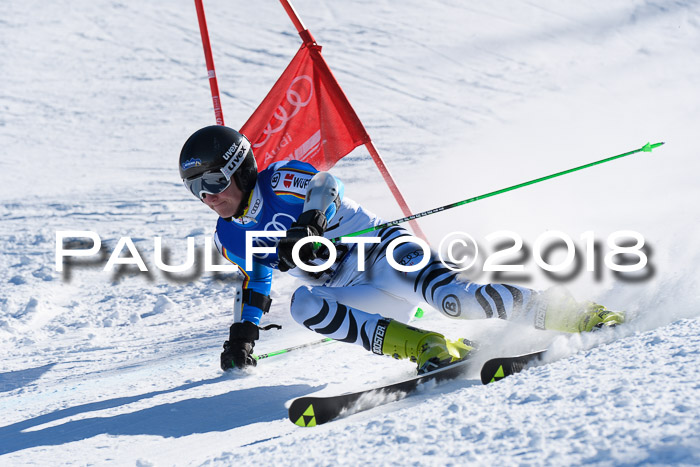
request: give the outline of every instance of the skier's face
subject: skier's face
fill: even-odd
[[[218,194],[204,194],[202,201],[219,215],[224,218],[230,218],[236,213],[243,199],[243,193],[238,189],[237,184],[233,182],[222,192]]]

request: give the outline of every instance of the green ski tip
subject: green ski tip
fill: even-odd
[[[649,143],[649,142],[640,149],[644,152],[652,152],[652,150],[665,144],[664,142],[663,142],[653,144]]]

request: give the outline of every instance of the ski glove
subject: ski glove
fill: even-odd
[[[259,337],[259,330],[257,325],[247,321],[234,323],[230,328],[230,333],[229,340],[225,341],[223,345],[224,350],[221,354],[221,368],[225,371],[234,368],[243,368],[249,366],[257,366],[257,361],[253,356],[253,350],[255,342]]]
[[[327,220],[324,214],[319,210],[310,210],[302,213],[299,217],[297,221],[292,224],[285,237],[280,239],[277,250],[279,261],[278,269],[284,272],[294,268],[296,266],[292,258],[292,250],[297,241],[309,236],[322,236],[327,227]],[[306,264],[315,259],[323,256],[318,251],[313,249],[313,243],[309,242],[304,245],[299,251],[299,259]]]

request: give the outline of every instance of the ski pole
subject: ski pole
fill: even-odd
[[[331,338],[325,338],[320,340],[294,346],[264,354],[258,355],[252,355],[257,360],[259,360],[291,352],[292,351],[304,348],[313,347],[329,342],[337,342]],[[423,318],[424,312],[421,308],[417,308],[414,317],[418,319]]]
[[[264,354],[252,356],[257,360],[259,360],[283,354],[288,353],[292,351],[310,347],[317,346],[323,344],[334,340],[330,338],[325,338],[320,340],[298,345],[279,350]]]
[[[630,155],[642,152],[652,152],[652,150],[664,144],[664,142],[652,144],[648,143],[641,148],[597,161],[549,175],[515,185],[460,201],[389,222],[372,227],[353,233],[344,235],[344,237],[349,237],[356,236],[375,231],[388,227],[426,216],[480,200],[550,179],[597,165]],[[341,237],[337,237],[330,240],[334,243],[341,241]]]

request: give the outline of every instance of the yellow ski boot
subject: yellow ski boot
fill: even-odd
[[[594,331],[599,329],[616,326],[625,322],[625,312],[607,310],[604,306],[591,302],[577,302],[567,290],[558,286],[544,292],[541,298],[541,305],[536,322],[537,327],[546,329],[573,333]]]
[[[381,320],[378,326],[377,336],[383,334],[383,339],[380,343],[375,337],[375,345],[374,352],[379,354],[377,347],[381,346],[381,353],[399,359],[407,358],[417,363],[418,374],[423,374],[457,361],[465,359],[473,349],[474,345],[466,339],[462,339],[455,341],[448,340],[441,334],[420,329],[392,320]]]

